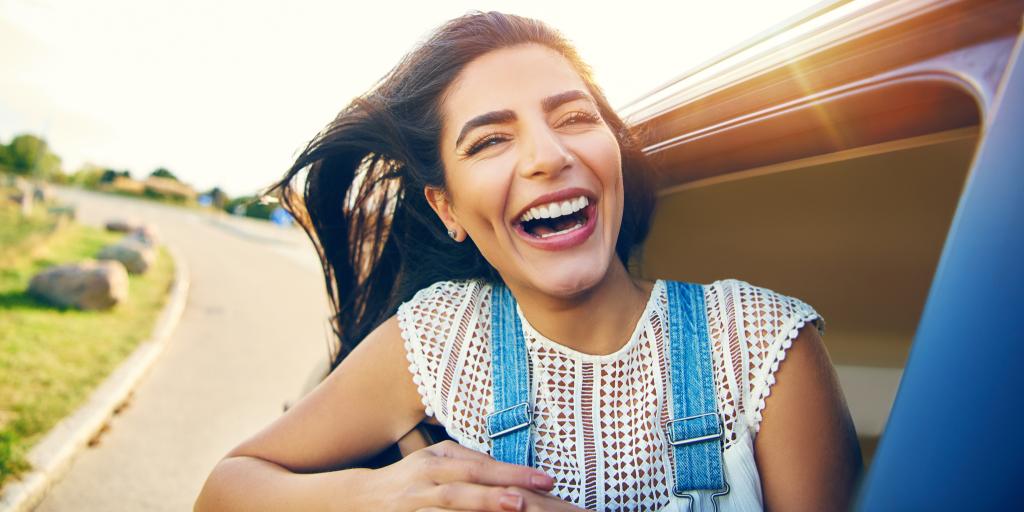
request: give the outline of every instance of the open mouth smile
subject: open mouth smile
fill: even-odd
[[[517,234],[530,245],[544,250],[560,250],[576,246],[584,242],[594,232],[597,211],[594,202],[585,194],[572,191],[564,191],[570,194],[559,193],[560,198],[529,208],[519,216],[513,227]]]

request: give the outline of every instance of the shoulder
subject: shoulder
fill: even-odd
[[[738,279],[723,279],[704,285],[706,304],[709,320],[720,322],[738,330],[738,334],[748,341],[762,344],[797,337],[796,330],[811,322],[823,336],[825,329],[825,320],[812,306],[799,298],[781,293],[771,289],[754,285]]]
[[[428,416],[436,416],[439,421],[445,421],[447,400],[442,396],[442,390],[450,387],[452,377],[442,371],[452,363],[464,358],[469,344],[462,341],[478,338],[478,321],[485,297],[489,297],[490,284],[475,280],[436,282],[420,290],[399,306],[396,315],[408,362],[408,367]]]
[[[785,337],[795,338],[798,334],[792,331],[812,322],[823,336],[825,328],[825,320],[813,307],[799,298],[781,293],[768,288],[757,286],[738,279],[724,279],[705,285],[705,294],[709,311],[713,309],[721,309],[742,327],[751,340],[761,340]]]
[[[743,407],[748,426],[755,431],[759,430],[765,405],[776,381],[776,375],[794,344],[821,344],[820,337],[825,333],[825,320],[811,305],[798,298],[737,279],[725,279],[705,285],[709,324],[714,332],[716,326],[723,345],[728,345],[731,365],[742,383]]]
[[[451,307],[458,307],[466,300],[472,298],[483,290],[488,289],[490,285],[478,280],[447,280],[434,283],[419,290],[409,299],[401,304],[398,309],[400,318],[409,314],[422,312],[426,310],[443,311]]]

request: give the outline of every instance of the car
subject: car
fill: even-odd
[[[1012,482],[1023,451],[1011,425],[1017,425],[1016,363],[1024,353],[1013,321],[1020,310],[1024,240],[1024,168],[1021,129],[1024,86],[1021,28],[1024,1],[904,1],[826,4],[752,44],[714,60],[626,106],[620,113],[644,135],[645,152],[656,162],[659,201],[650,235],[636,264],[642,275],[702,282],[732,276],[797,297],[814,306],[827,319],[826,343],[854,418],[868,469],[858,507],[867,510],[1007,508],[1022,501]]]

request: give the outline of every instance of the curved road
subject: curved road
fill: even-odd
[[[191,286],[186,309],[164,353],[140,383],[127,407],[114,417],[97,445],[80,453],[69,471],[51,490],[35,511],[189,511],[211,468],[231,448],[281,414],[283,402],[296,398],[311,371],[327,359],[329,310],[318,261],[310,243],[299,229],[280,228],[263,222],[212,215],[150,202],[62,188],[57,195],[76,206],[80,222],[99,225],[111,217],[129,217],[156,224],[164,240],[179,248],[191,272]]]

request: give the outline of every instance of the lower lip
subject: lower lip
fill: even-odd
[[[535,237],[524,230],[521,223],[516,224],[514,230],[525,242],[531,246],[539,249],[552,251],[568,249],[581,244],[586,241],[595,230],[597,212],[595,204],[591,204],[585,209],[587,222],[582,226],[564,234],[554,235],[544,238]]]

